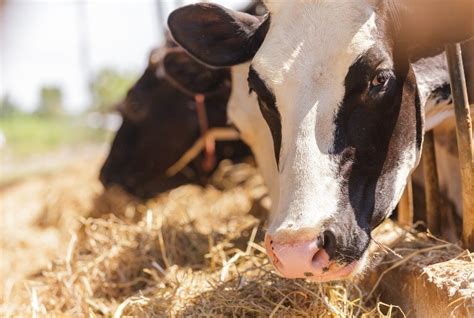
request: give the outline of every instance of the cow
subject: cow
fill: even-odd
[[[100,179],[104,186],[118,185],[128,192],[144,199],[187,183],[206,184],[215,169],[204,166],[207,158],[202,154],[183,167],[177,165],[178,169],[173,169],[202,134],[200,130],[195,98],[199,94],[204,95],[209,129],[220,127],[230,127],[227,115],[227,104],[230,93],[230,69],[214,69],[197,62],[173,41],[166,32],[164,46],[150,52],[148,66],[143,74],[128,92],[124,101],[117,107],[123,118],[123,122],[115,137],[108,155],[100,171]],[[214,168],[222,159],[230,159],[240,161],[252,155],[249,149],[242,141],[221,141],[216,143]],[[243,11],[252,15],[262,15],[266,10],[261,1],[251,1]],[[239,91],[233,96],[239,96]]]
[[[105,186],[118,185],[128,192],[142,198],[148,198],[181,185],[189,183],[206,184],[216,165],[210,168],[204,166],[206,158],[204,154],[199,155],[182,169],[173,175],[166,173],[202,135],[199,123],[195,95],[201,94],[205,95],[205,107],[209,129],[217,127],[228,127],[227,104],[231,89],[229,69],[212,69],[197,62],[181,49],[168,43],[168,47],[153,50],[150,56],[148,66],[143,74],[128,92],[126,98],[118,107],[123,119],[122,125],[117,132],[108,155],[100,172],[100,179]],[[241,140],[216,142],[215,157],[216,163],[224,159],[242,160],[251,155],[250,150]]]
[[[445,44],[467,40],[474,35],[474,2],[470,0],[343,0],[307,0],[279,1],[267,0],[268,14],[261,17],[251,16],[210,3],[190,5],[176,10],[169,16],[168,23],[173,38],[192,55],[204,63],[217,67],[228,67],[251,61],[247,74],[250,93],[257,98],[260,111],[271,132],[271,141],[277,166],[271,177],[276,183],[277,190],[265,239],[265,247],[276,270],[286,278],[305,278],[320,282],[345,279],[363,272],[367,267],[367,253],[372,231],[393,211],[400,198],[408,176],[419,163],[423,141],[426,104],[432,92],[426,85],[433,87],[441,83],[417,80],[412,62],[439,54]]]

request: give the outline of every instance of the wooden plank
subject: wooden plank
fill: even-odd
[[[422,159],[423,163],[423,169],[425,184],[426,215],[428,229],[434,234],[439,235],[440,233],[440,218],[441,212],[440,199],[441,195],[440,194],[436,160],[435,149],[434,133],[432,130],[425,133],[423,147]]]
[[[417,317],[422,318],[429,317],[444,318],[448,317],[465,318],[472,318],[474,314],[474,310],[467,297],[458,293],[453,296],[449,294],[449,284],[439,286],[431,282],[429,278],[425,275],[422,268],[401,266],[389,272],[385,276],[378,290],[379,298],[382,302],[399,306],[402,308],[407,317]],[[446,270],[446,275],[453,275],[453,279],[463,278],[456,275]],[[380,274],[378,267],[371,275],[375,277]]]
[[[413,225],[414,215],[413,194],[412,181],[411,177],[409,177],[406,185],[401,199],[398,206],[398,222],[401,226],[410,227]]]
[[[446,51],[449,70],[451,83],[451,87],[455,109],[457,129],[457,139],[463,190],[463,240],[467,248],[474,250],[474,187],[473,164],[473,147],[472,124],[468,99],[461,49],[460,44],[450,44],[446,46]]]
[[[372,233],[374,241],[378,243],[370,246],[370,253],[373,257],[371,269],[359,284],[367,293],[385,303],[400,306],[407,317],[437,317],[441,318],[450,317],[462,318],[474,317],[474,286],[470,284],[470,280],[472,269],[472,261],[468,254],[455,244],[435,243],[423,235],[415,235],[411,234],[394,222],[386,221]],[[397,253],[387,253],[387,248]],[[393,317],[403,317],[394,313]]]

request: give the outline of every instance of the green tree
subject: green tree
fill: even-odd
[[[0,116],[5,117],[7,117],[22,113],[22,112],[19,108],[11,99],[8,95],[5,95],[0,101]]]
[[[63,97],[61,89],[57,87],[53,86],[46,86],[41,88],[40,93],[40,103],[36,112],[36,114],[43,116],[50,117],[55,117],[59,116],[64,115],[63,101]]]
[[[91,110],[105,113],[109,111],[119,102],[124,98],[128,90],[133,84],[137,77],[129,73],[123,73],[110,69],[104,69],[99,71],[95,77],[91,82],[90,86],[92,97],[92,103]]]

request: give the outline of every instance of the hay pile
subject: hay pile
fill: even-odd
[[[3,287],[0,291],[0,302],[2,301],[4,292],[7,292],[14,283],[28,275],[32,274],[43,268],[53,259],[63,254],[66,248],[72,232],[79,227],[78,216],[87,216],[94,207],[93,199],[101,193],[102,187],[97,180],[97,171],[96,167],[100,167],[101,158],[95,158],[81,163],[75,162],[67,167],[60,169],[55,173],[36,175],[14,182],[0,185],[0,245],[1,249],[0,258],[0,279]]]
[[[0,308],[0,316],[26,315],[106,316],[115,317],[127,316],[150,317],[175,316],[242,316],[381,317],[404,315],[398,307],[378,302],[377,291],[363,290],[356,282],[317,284],[299,280],[285,280],[276,275],[267,259],[262,245],[268,201],[262,181],[253,168],[245,164],[234,166],[224,163],[214,177],[212,186],[205,188],[194,186],[184,186],[145,203],[141,203],[115,189],[96,196],[90,216],[79,216],[80,226],[72,236],[62,256],[41,271],[24,282],[16,284],[4,298]],[[387,252],[386,246],[373,254],[383,256],[404,253],[408,250],[397,250],[397,244],[405,241],[407,235],[402,239],[384,243],[397,251]],[[424,244],[434,247],[444,244],[427,237]],[[385,263],[396,264],[399,258],[385,258]],[[29,262],[26,254],[22,261]]]
[[[80,217],[81,226],[71,239],[63,256],[21,284],[17,284],[5,298],[1,308],[1,315],[43,314],[109,316],[217,315],[238,316],[298,315],[303,316],[360,316],[364,314],[395,311],[393,307],[382,308],[364,299],[362,291],[353,283],[311,284],[302,280],[292,281],[282,279],[275,275],[262,247],[264,220],[268,203],[262,181],[251,166],[223,164],[213,179],[213,185],[203,189],[196,186],[184,186],[145,203],[140,203],[114,189],[94,199],[93,217]]]

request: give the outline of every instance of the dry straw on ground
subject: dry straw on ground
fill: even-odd
[[[376,292],[368,296],[371,290],[364,290],[354,282],[321,284],[309,283],[302,280],[285,280],[275,274],[266,257],[262,244],[267,201],[260,177],[247,165],[232,166],[224,164],[214,178],[213,185],[203,189],[196,186],[184,186],[145,203],[140,203],[116,190],[97,196],[91,217],[79,217],[81,225],[72,237],[63,257],[12,290],[0,308],[2,315],[25,315],[107,316],[112,317],[130,316],[149,317],[178,316],[279,316],[342,317],[376,316],[393,317],[403,315],[398,307],[377,302]],[[426,260],[426,252],[454,251],[452,244],[446,249],[446,243],[404,232],[400,241],[422,241],[426,250],[415,255],[411,246],[387,253],[409,255],[408,263],[419,256]],[[385,261],[397,266],[398,258],[394,257]],[[442,256],[433,256],[433,263]],[[456,250],[454,256],[461,254],[462,250]]]

